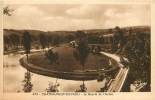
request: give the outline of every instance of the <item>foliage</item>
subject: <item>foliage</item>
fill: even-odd
[[[98,83],[99,82],[104,81],[102,80],[106,77],[105,73],[101,72],[99,72],[99,74],[97,78]]]
[[[68,42],[75,40],[75,36],[71,35],[67,35],[66,37],[65,35],[65,41]]]
[[[50,50],[47,50],[49,51],[45,53],[47,54],[45,54],[48,59],[52,65],[52,63],[58,63],[58,57],[59,59],[58,55],[59,54],[55,52],[55,54],[51,48]]]
[[[7,47],[4,49],[10,50],[8,49],[17,50],[19,45],[20,45],[20,36],[16,34],[11,34],[7,36],[4,36],[4,43],[5,45],[3,46]]]
[[[120,51],[121,51],[121,50],[126,43],[126,39],[123,32],[120,28],[121,27],[116,26],[115,29],[114,37],[113,46],[112,50],[115,51],[117,50],[117,52]]]
[[[124,48],[123,53],[128,59],[130,63],[129,62],[130,69],[128,81],[129,83],[130,84],[137,80],[140,80],[144,82],[147,82],[148,90],[149,92],[150,88],[151,78],[150,72],[151,74],[151,65],[150,48],[150,41],[148,37],[145,33],[138,33],[138,35],[132,37],[132,39],[128,41],[128,42]]]
[[[78,48],[77,46],[76,51],[72,52],[74,53],[74,57],[79,61],[81,62],[79,63],[83,66],[84,66],[87,58],[90,52],[89,49],[87,40],[84,36],[83,38],[80,38],[77,44],[78,44]],[[81,34],[81,33],[80,32],[80,34]]]
[[[55,46],[58,46],[59,45],[61,41],[61,37],[58,35],[54,35],[53,38],[53,42],[51,43]]]
[[[88,42],[91,44],[96,44],[100,43],[100,39],[99,36],[94,35],[90,35],[89,37],[88,35]]]
[[[11,34],[10,36],[12,44],[16,47],[14,48],[18,48],[19,42],[20,44],[20,39],[19,35],[15,34]]]
[[[23,44],[25,51],[25,52],[27,55],[27,61],[28,59],[28,54],[30,53],[31,45],[31,37],[29,33],[30,32],[25,31],[23,35]]]
[[[43,50],[48,44],[47,37],[47,36],[41,33],[39,36],[40,43],[42,47]]]
[[[82,84],[81,86],[80,84],[80,89],[79,90],[75,90],[75,92],[86,92],[87,90],[86,86],[84,85],[86,84]]]
[[[23,44],[25,51],[27,54],[30,53],[31,45],[31,37],[29,33],[30,32],[25,31],[23,37]]]
[[[33,84],[31,82],[31,76],[32,76],[30,72],[28,70],[25,74],[25,79],[23,81],[24,84],[23,87],[24,85],[23,90],[25,92],[31,92],[32,90]]]
[[[55,84],[51,82],[50,81],[49,86],[46,90],[48,92],[59,92],[58,86],[59,88],[60,84],[56,82]]]

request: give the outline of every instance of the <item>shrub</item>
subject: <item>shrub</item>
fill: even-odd
[[[46,55],[47,59],[49,60],[51,64],[56,63],[58,63],[58,53],[57,52],[53,52],[53,50],[51,49],[47,51],[45,55]]]

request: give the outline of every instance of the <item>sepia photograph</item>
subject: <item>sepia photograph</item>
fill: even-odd
[[[151,8],[150,4],[26,4],[5,4],[3,7],[3,93],[15,93],[52,92],[151,92]]]

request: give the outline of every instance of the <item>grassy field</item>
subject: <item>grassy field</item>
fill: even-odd
[[[46,68],[47,69],[57,71],[62,71],[69,72],[78,71],[82,70],[82,66],[81,66],[79,61],[77,61],[73,54],[73,52],[75,49],[71,47],[67,46],[60,46],[62,47],[58,47],[53,50],[57,52],[59,56],[58,63],[55,63],[51,64],[49,60],[46,58],[45,53],[46,52],[42,52],[34,54],[29,58],[29,62],[37,66]],[[94,54],[90,53],[85,64],[85,68],[83,69],[87,70],[91,70],[104,69],[109,67],[108,62],[109,64],[108,59],[110,59],[105,56],[97,54]]]

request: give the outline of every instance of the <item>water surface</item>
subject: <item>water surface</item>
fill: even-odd
[[[19,59],[25,55],[22,54],[7,54],[9,55],[4,55],[3,60],[4,58],[4,67],[3,71],[4,83],[4,92],[22,92],[23,85],[22,80],[23,82],[25,73],[27,70],[20,65],[19,60]],[[32,80],[33,88],[32,92],[45,92],[46,88],[48,88],[49,81],[55,83],[56,82],[56,78],[54,78],[37,74],[33,73],[32,74]],[[62,79],[58,79],[57,81],[60,85],[59,90],[61,92],[73,92],[77,89],[79,89],[81,84],[82,84],[82,81],[66,80]],[[90,81],[85,81],[85,86],[86,84],[87,90],[88,92],[92,92],[99,91],[102,86],[103,88],[105,81],[105,80],[101,82],[97,82],[97,80],[92,80]]]

